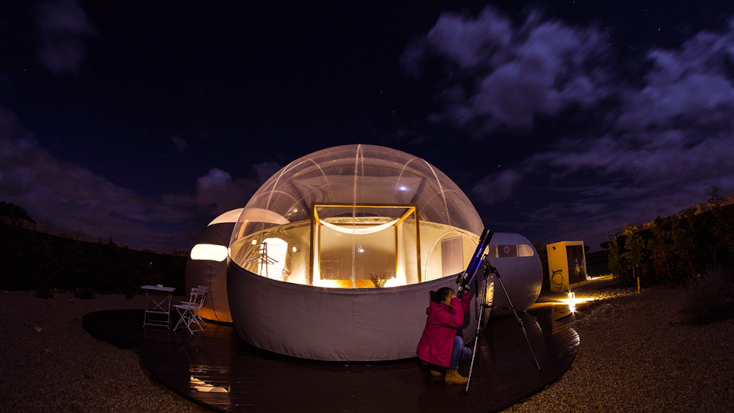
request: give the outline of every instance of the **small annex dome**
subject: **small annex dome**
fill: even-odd
[[[186,291],[190,291],[192,287],[206,286],[209,290],[204,304],[199,312],[200,316],[209,320],[232,323],[227,295],[226,278],[228,247],[233,229],[243,209],[239,208],[222,214],[210,222],[203,232],[198,236],[187,260],[185,270],[185,285]]]
[[[232,232],[227,271],[227,288],[232,319],[239,336],[257,347],[287,355],[320,360],[351,361],[390,360],[413,357],[424,323],[429,291],[445,286],[455,287],[455,275],[464,270],[476,247],[483,225],[478,213],[461,189],[443,173],[424,160],[394,149],[368,145],[345,145],[321,150],[291,162],[270,178],[252,197],[240,215]],[[467,317],[465,339],[476,325],[476,310],[473,304],[471,317]],[[531,245],[526,245],[533,272],[541,266]],[[541,289],[539,276],[533,302]]]

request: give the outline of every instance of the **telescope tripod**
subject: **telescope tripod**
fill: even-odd
[[[499,272],[496,268],[492,266],[487,255],[484,255],[481,266],[483,274],[481,293],[478,297],[480,301],[480,310],[476,333],[475,337],[469,374],[464,394],[468,394],[475,361],[477,347],[482,329],[482,320],[486,309],[493,307],[494,299],[491,303],[487,303],[488,278],[490,274],[494,274],[499,283],[512,310],[519,326],[523,333],[539,372],[542,371],[535,355],[524,326],[514,307],[503,282]]]

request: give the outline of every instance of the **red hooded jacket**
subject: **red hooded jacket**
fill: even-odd
[[[428,363],[448,367],[450,362],[454,338],[458,328],[462,326],[464,319],[464,315],[469,309],[471,294],[465,292],[461,299],[455,297],[451,299],[451,308],[444,304],[431,301],[429,307],[425,310],[428,317],[426,321],[426,325],[421,338],[418,344],[417,353],[418,358]]]

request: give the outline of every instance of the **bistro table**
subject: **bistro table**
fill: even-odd
[[[145,285],[141,287],[146,292],[146,305],[144,317],[144,322],[143,326],[161,326],[170,328],[170,309],[172,292],[175,290],[175,287],[167,287],[159,284],[157,285]]]

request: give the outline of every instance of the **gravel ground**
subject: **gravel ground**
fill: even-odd
[[[661,288],[644,290],[638,295],[635,289],[612,288],[583,294],[577,293],[577,297],[599,297],[603,299],[568,324],[580,335],[581,343],[575,361],[563,376],[544,390],[515,405],[505,412],[731,412],[734,408],[734,324],[731,320],[707,325],[692,325],[684,312],[686,290]]]
[[[670,412],[730,412],[734,403],[734,323],[729,321],[700,326],[690,325],[683,312],[686,291],[678,289],[650,289],[638,295],[635,290],[611,288],[586,293],[603,299],[574,318],[566,320],[581,336],[581,344],[576,359],[567,373],[549,387],[505,412]],[[118,348],[93,338],[81,326],[81,319],[87,312],[108,309],[135,309],[144,307],[144,297],[140,296],[127,300],[119,295],[102,295],[90,300],[75,299],[71,293],[55,293],[55,299],[35,299],[32,292],[0,292],[0,308],[5,319],[0,330],[0,410],[11,412],[133,412],[203,412],[208,410],[175,394],[147,373],[136,351]]]
[[[71,293],[55,293],[55,299],[35,299],[32,292],[0,292],[0,309],[4,319],[0,332],[0,411],[19,412],[204,412],[208,410],[175,394],[151,376],[143,366],[136,350],[120,349],[90,336],[82,327],[82,317],[89,312],[108,309],[139,309],[145,306],[144,295],[127,300],[121,295],[100,295],[95,299],[85,300],[75,299]]]

